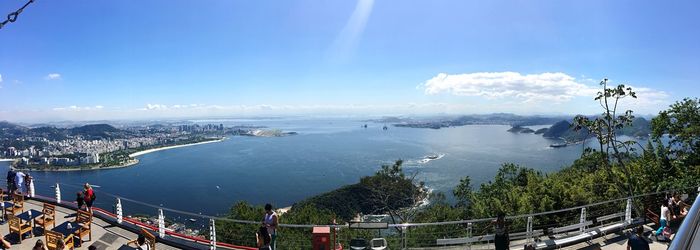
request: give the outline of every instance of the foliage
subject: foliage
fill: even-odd
[[[653,128],[653,137],[658,140],[664,135],[668,135],[669,140],[669,144],[666,148],[669,155],[684,164],[695,165],[700,164],[700,157],[697,153],[700,148],[700,99],[693,99],[687,98],[682,101],[676,103],[670,106],[670,109],[660,112],[659,115],[652,120]]]

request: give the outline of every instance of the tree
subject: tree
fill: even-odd
[[[700,164],[700,155],[698,154],[700,147],[700,99],[686,98],[682,101],[671,104],[670,109],[660,112],[658,116],[652,119],[652,135],[655,140],[660,141],[663,136],[667,135],[669,140],[666,153],[683,165],[696,165]]]
[[[636,94],[631,87],[627,87],[623,84],[613,87],[608,88],[608,78],[600,82],[603,90],[598,92],[594,100],[598,101],[603,110],[602,114],[592,119],[585,116],[579,115],[574,118],[573,128],[576,130],[588,129],[597,138],[599,145],[599,149],[603,154],[600,155],[600,161],[604,168],[609,170],[607,174],[612,175],[614,170],[610,168],[611,157],[628,178],[633,178],[626,164],[630,152],[634,151],[633,145],[637,142],[633,141],[620,141],[617,135],[617,131],[621,130],[626,126],[630,126],[634,118],[632,110],[626,110],[623,114],[618,114],[618,105],[620,101],[626,98],[637,98]],[[630,196],[634,195],[635,188],[633,186],[634,180],[624,181],[624,182],[617,178],[612,178],[617,183],[620,190],[626,190],[626,193]]]

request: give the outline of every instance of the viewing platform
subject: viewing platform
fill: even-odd
[[[154,208],[158,215],[157,223],[146,223],[123,216],[122,205],[119,197],[115,197],[115,211],[111,212],[93,206],[92,216],[86,212],[78,212],[73,201],[61,201],[60,187],[57,183],[55,197],[36,195],[32,198],[15,195],[6,196],[2,208],[7,215],[0,226],[1,235],[12,244],[11,249],[31,249],[39,238],[45,243],[55,241],[35,219],[43,218],[42,212],[54,214],[55,222],[47,223],[46,229],[64,234],[68,243],[72,232],[74,249],[87,249],[91,246],[101,249],[136,249],[134,244],[126,244],[137,239],[139,234],[151,236],[146,238],[155,243],[155,249],[235,249],[252,250],[257,248],[249,246],[242,246],[216,241],[216,220],[238,223],[258,225],[258,221],[248,221],[199,215],[202,222],[209,221],[209,230],[205,230],[205,235],[188,236],[166,228],[163,210],[173,213],[194,214],[137,202]],[[628,239],[633,229],[641,225],[644,229],[644,237],[650,244],[650,249],[693,249],[700,222],[700,204],[696,198],[686,218],[673,221],[672,228],[679,231],[667,242],[656,241],[653,232],[658,226],[649,214],[637,216],[632,207],[632,200],[661,194],[661,192],[613,200],[555,211],[505,217],[510,221],[528,221],[524,228],[514,226],[510,231],[510,249],[522,249],[531,244],[537,249],[604,249],[608,250],[626,249]],[[301,239],[284,238],[278,242],[278,249],[315,249],[311,240],[317,237],[316,232],[323,230],[326,243],[336,242],[335,249],[363,249],[352,247],[355,240],[349,230],[368,230],[365,232],[377,232],[364,249],[380,250],[385,249],[494,249],[494,234],[476,234],[476,225],[487,225],[493,218],[456,221],[393,224],[383,223],[373,223],[374,228],[355,227],[349,224],[329,225],[307,225],[285,224],[283,215],[278,229],[281,234],[291,230],[299,230],[308,236]],[[548,219],[558,215],[561,221],[573,221],[569,223],[559,223],[546,226],[535,224],[534,220]],[[28,223],[32,231],[23,228],[24,236],[20,244],[17,232],[11,232],[11,228],[17,228],[17,223]],[[445,230],[445,234],[419,234],[418,228],[434,227]],[[81,232],[78,223],[66,228],[67,223],[85,221],[88,216],[89,233]],[[97,192],[105,200],[112,194]],[[375,241],[382,242],[379,246],[371,246]],[[624,209],[615,211],[618,206]]]

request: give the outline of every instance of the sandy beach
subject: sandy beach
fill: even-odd
[[[131,158],[158,151],[170,149],[183,147],[192,146],[210,143],[220,142],[226,139],[227,138],[221,138],[223,139],[208,141],[195,143],[179,145],[163,147],[145,150],[133,153],[128,156],[131,157]]]
[[[14,159],[0,159],[0,162],[5,161],[14,161]]]

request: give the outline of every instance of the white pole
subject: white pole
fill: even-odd
[[[35,193],[34,180],[36,180],[32,178],[30,182],[29,183],[29,197],[33,198],[35,197]]]
[[[625,225],[630,225],[632,221],[632,215],[631,217],[632,207],[632,202],[631,198],[628,198],[627,200],[625,214]]]
[[[162,238],[166,237],[165,236],[165,230],[164,219],[163,210],[161,209],[159,209],[158,226],[159,236]]]
[[[60,187],[58,183],[56,183],[55,190],[55,195],[56,201],[59,205],[61,202],[61,196]]]
[[[533,222],[533,218],[532,216],[528,216],[527,219],[527,226],[526,230],[527,234],[527,238],[526,242],[528,243],[532,243],[533,232],[533,228],[532,226]]]
[[[116,198],[117,203],[116,206],[116,211],[117,221],[120,225],[123,221],[123,216],[122,205],[120,199],[121,198]]]
[[[215,250],[216,248],[216,230],[215,223],[214,219],[210,219],[210,241],[211,239],[210,246],[210,250]]]
[[[581,209],[580,223],[583,225],[580,228],[580,233],[584,233],[585,231],[585,226],[582,224],[586,222],[586,209],[585,207]]]

